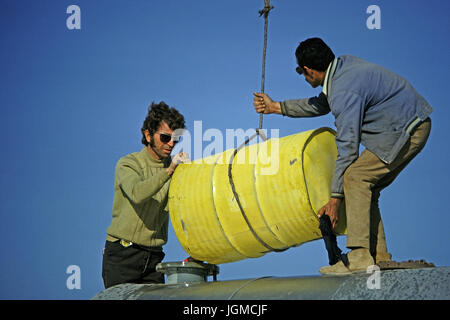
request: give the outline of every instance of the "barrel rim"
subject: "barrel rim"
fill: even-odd
[[[308,204],[311,208],[311,212],[315,212],[316,213],[312,205],[311,200],[309,189],[309,185],[306,180],[304,162],[305,149],[306,149],[310,141],[316,136],[324,132],[329,132],[336,136],[336,131],[331,128],[327,127],[323,127],[313,130],[306,140],[301,151],[302,163],[302,174],[304,181],[305,188],[307,195]],[[319,221],[317,214],[313,216]]]

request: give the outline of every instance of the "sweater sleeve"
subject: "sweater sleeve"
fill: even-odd
[[[140,204],[148,199],[157,193],[167,181],[170,177],[165,170],[159,170],[153,175],[145,179],[143,175],[142,170],[137,162],[129,158],[121,158],[116,167],[116,180],[119,186],[126,196],[133,204]]]
[[[339,198],[344,197],[343,182],[344,171],[358,158],[359,152],[359,147],[361,136],[361,128],[364,109],[363,99],[357,94],[347,91],[343,91],[334,97],[331,103],[336,106],[335,111],[335,124],[337,129],[336,142],[338,153],[335,170],[332,182],[331,191],[331,196]]]
[[[317,116],[324,115],[330,112],[330,108],[326,96],[322,93],[320,93],[319,96],[315,97],[300,99],[288,100],[280,102],[281,107],[281,111],[284,116],[295,117],[313,117]]]

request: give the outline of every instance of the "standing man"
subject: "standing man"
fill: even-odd
[[[142,143],[146,146],[139,152],[132,153],[121,158],[116,165],[112,219],[112,224],[108,227],[105,247],[103,255],[102,277],[106,288],[123,283],[164,283],[164,275],[156,271],[155,266],[165,258],[162,247],[167,241],[168,227],[168,193],[170,178],[179,163],[189,161],[188,155],[182,152],[171,158],[170,154],[180,136],[180,132],[185,128],[185,119],[175,108],[171,108],[162,101],[158,104],[152,103],[142,127]]]
[[[320,268],[322,274],[345,274],[366,270],[368,266],[380,261],[389,261],[391,257],[387,250],[384,230],[378,204],[380,191],[390,185],[407,164],[422,150],[430,133],[432,108],[427,102],[411,85],[406,79],[382,67],[353,56],[346,55],[336,58],[331,49],[319,38],[310,38],[300,43],[295,52],[298,65],[296,71],[314,88],[322,86],[324,90],[316,97],[276,102],[264,93],[254,93],[254,107],[257,112],[280,114],[291,117],[312,117],[326,114],[331,111],[334,117],[337,130],[336,141],[338,152],[335,170],[331,186],[331,199],[318,211],[318,216],[328,215],[334,229],[337,223],[339,207],[345,197],[347,221],[347,248],[352,249],[348,254],[348,267],[341,261],[333,265]],[[359,144],[366,147],[359,157]]]

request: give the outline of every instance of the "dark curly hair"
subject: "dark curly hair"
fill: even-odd
[[[152,136],[157,130],[160,125],[161,121],[166,122],[169,127],[173,130],[185,128],[185,121],[183,115],[181,115],[177,109],[168,106],[165,102],[161,101],[158,105],[154,101],[149,107],[147,116],[143,123],[141,130],[142,136],[142,144],[147,146],[148,143],[145,137],[145,130],[149,130],[150,136]]]
[[[297,48],[295,53],[297,60],[298,65],[302,68],[306,66],[307,67],[319,71],[326,71],[330,63],[335,59],[335,55],[325,42],[319,38],[309,38],[299,44]]]

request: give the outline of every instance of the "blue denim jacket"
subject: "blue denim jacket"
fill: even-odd
[[[427,118],[433,110],[426,100],[418,93],[406,79],[387,69],[354,56],[344,55],[334,60],[328,70],[324,84],[323,92],[316,97],[302,99],[288,100],[281,102],[281,110],[283,115],[291,117],[312,117],[326,114],[331,111],[335,119],[335,125],[337,130],[336,141],[338,153],[331,191],[333,197],[343,197],[343,175],[348,166],[359,157],[359,143],[376,155],[384,162],[388,164],[394,160],[403,146],[409,139],[410,133],[414,126]]]

